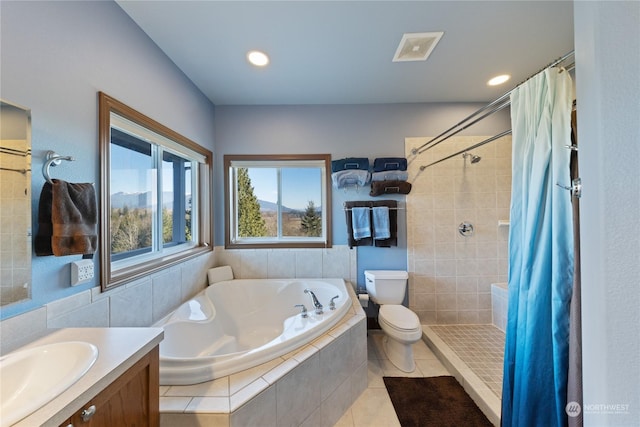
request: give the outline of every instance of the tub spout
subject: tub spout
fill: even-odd
[[[312,298],[312,302],[315,308],[315,313],[318,314],[322,314],[323,312],[323,307],[321,303],[318,300],[315,294],[308,288],[304,290],[304,292],[310,294],[311,298]]]

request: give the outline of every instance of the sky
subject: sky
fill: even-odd
[[[321,174],[319,168],[282,168],[282,178],[283,182],[282,191],[282,203],[285,207],[302,210],[307,207],[309,201],[313,201],[316,207],[321,207],[321,191],[320,180]],[[258,199],[275,203],[277,202],[277,174],[275,168],[248,168],[251,183],[254,188],[254,193]]]

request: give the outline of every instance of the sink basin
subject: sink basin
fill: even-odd
[[[98,349],[93,344],[77,341],[68,341],[57,343],[49,344],[10,353],[0,358],[0,417],[0,427],[10,426],[43,406],[64,391],[84,375],[98,358]]]

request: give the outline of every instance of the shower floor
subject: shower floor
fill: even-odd
[[[492,422],[499,420],[502,389],[503,363],[503,356],[505,341],[505,333],[492,325],[423,325],[423,336],[427,344],[438,356],[443,363],[454,375],[480,407],[485,406],[494,416]]]

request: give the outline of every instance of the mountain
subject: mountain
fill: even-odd
[[[266,211],[277,212],[277,204],[272,202],[262,200],[258,199],[258,200],[260,207],[260,211]],[[282,210],[285,213],[300,212],[300,210],[289,208],[283,205]]]
[[[152,199],[152,192],[130,193],[118,192],[111,195],[111,209],[120,209],[127,206],[131,209],[140,208],[149,208],[155,205]],[[163,192],[163,207],[169,209],[173,208],[173,192]],[[186,195],[186,199],[187,207],[190,207],[191,197],[190,195]]]

